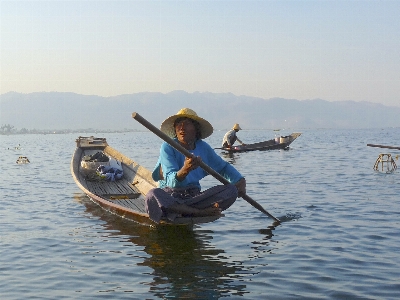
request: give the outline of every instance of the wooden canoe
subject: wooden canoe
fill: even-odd
[[[158,185],[153,181],[150,171],[136,162],[109,146],[105,138],[92,137],[79,137],[76,141],[77,146],[74,152],[71,162],[71,172],[75,182],[78,186],[92,201],[96,203],[105,210],[124,218],[146,225],[156,225],[150,220],[146,211],[144,198],[148,191]],[[88,171],[82,165],[82,158],[93,155],[99,151],[121,163],[123,174],[122,178],[114,181],[98,180],[93,180],[93,176],[89,176]],[[214,221],[224,215],[218,216],[194,217],[188,217],[178,216],[173,223],[167,219],[161,220],[160,224],[183,224],[190,225]]]
[[[234,146],[231,148],[218,148],[216,149],[221,149],[225,151],[232,152],[242,152],[260,150],[267,150],[284,149],[288,149],[290,144],[298,137],[302,134],[300,133],[293,133],[288,136],[282,136],[275,139],[273,139],[266,141],[250,144],[249,144]]]

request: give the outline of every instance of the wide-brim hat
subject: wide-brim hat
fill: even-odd
[[[238,126],[240,125],[236,123],[233,127],[232,129],[235,130],[242,130],[240,126]]]
[[[163,122],[161,125],[160,130],[172,138],[176,136],[174,125],[176,119],[184,117],[189,118],[196,121],[200,124],[201,136],[202,138],[206,138],[210,136],[213,132],[213,128],[211,124],[206,120],[198,116],[196,112],[191,109],[187,108],[181,108],[183,109],[179,110],[177,114],[171,116],[165,120]]]

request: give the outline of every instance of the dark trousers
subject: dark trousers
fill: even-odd
[[[146,209],[150,219],[158,223],[162,217],[166,217],[172,221],[176,218],[177,214],[166,214],[166,210],[169,206],[177,203],[184,204],[195,208],[202,209],[213,206],[217,203],[221,210],[225,210],[231,206],[235,201],[238,195],[237,188],[231,184],[226,185],[220,185],[212,187],[202,192],[197,189],[197,191],[192,188],[182,189],[162,188],[157,188],[150,190],[146,196]]]

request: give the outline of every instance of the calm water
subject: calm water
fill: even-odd
[[[272,228],[272,221],[240,198],[218,221],[189,229],[185,227],[150,228],[126,221],[102,211],[79,190],[71,178],[69,166],[77,135],[34,135],[0,136],[1,148],[0,166],[1,170],[0,191],[2,205],[0,209],[0,299],[216,299],[227,297],[234,299],[397,299],[400,295],[400,180],[399,170],[390,174],[373,171],[373,166],[380,152],[400,155],[400,151],[367,147],[367,143],[383,144],[400,146],[400,128],[367,130],[305,130],[288,151],[260,151],[224,156],[245,175],[248,183],[248,195],[261,204],[272,214],[285,222]],[[112,146],[151,169],[156,161],[161,140],[148,132],[104,135]],[[239,138],[249,143],[273,138],[273,132],[255,131],[240,131]],[[206,141],[218,148],[224,132],[217,131]],[[31,165],[17,165],[15,161],[21,154],[29,157]],[[218,182],[211,177],[203,181],[204,189]]]

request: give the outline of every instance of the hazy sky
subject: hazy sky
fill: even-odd
[[[303,100],[319,98],[330,101],[354,100],[375,102],[400,107],[400,0],[329,1],[283,0],[245,1],[82,1],[0,1],[1,75],[0,94],[12,91],[27,93],[38,91],[52,91],[109,96],[142,92],[158,92],[167,93],[174,90],[183,90],[189,92],[230,92],[234,94],[266,98],[279,97]]]

